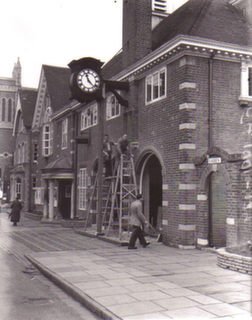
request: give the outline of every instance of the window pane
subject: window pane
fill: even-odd
[[[252,96],[252,68],[249,68],[248,72],[249,71],[248,85],[250,87],[248,88],[249,96]]]
[[[4,99],[2,99],[2,121],[5,121],[5,117],[6,107],[6,100]]]
[[[162,71],[160,74],[160,80],[159,78],[160,84],[160,97],[164,96],[165,94],[165,71]]]
[[[79,191],[79,209],[86,209],[86,205],[87,201],[86,196],[86,169],[80,169],[79,176],[79,183],[78,187]]]
[[[151,84],[152,82],[150,77],[148,77],[146,83],[147,81],[146,89],[147,93],[146,91],[147,96],[146,98],[147,102],[151,101],[152,97],[151,90],[152,90],[152,86]]]
[[[10,98],[8,101],[8,122],[11,122],[12,118],[12,102]]]
[[[159,97],[159,88],[158,77],[158,73],[157,73],[153,75],[153,99],[155,99]]]

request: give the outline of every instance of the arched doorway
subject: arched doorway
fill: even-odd
[[[155,229],[160,225],[160,220],[159,222],[160,217],[158,213],[161,213],[162,199],[162,168],[159,160],[154,153],[149,153],[141,160],[139,168],[140,168],[140,191],[143,195],[144,203],[144,213],[148,220]]]
[[[225,177],[221,172],[217,171],[218,172],[213,172],[209,175],[208,180],[209,189],[208,192],[209,205],[208,224],[208,231],[209,229],[208,236],[209,246],[218,248],[226,246],[226,219],[228,207],[227,204],[227,192],[226,181]]]

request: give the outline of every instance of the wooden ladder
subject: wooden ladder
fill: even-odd
[[[115,178],[115,180],[111,189],[111,202],[109,219],[108,224],[106,230],[106,235],[108,235],[111,229],[112,225],[116,223],[115,218],[117,216],[118,223],[118,227],[119,239],[123,238],[122,237],[122,232],[128,230],[128,225],[129,213],[130,205],[133,199],[135,199],[138,191],[136,180],[135,168],[134,161],[132,155],[121,155]]]

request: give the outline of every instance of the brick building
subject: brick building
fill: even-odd
[[[136,167],[139,189],[145,195],[144,211],[150,222],[155,225],[159,218],[158,213],[162,212],[162,230],[164,243],[184,248],[193,246],[213,246],[217,247],[246,242],[251,236],[251,207],[250,196],[251,180],[250,124],[251,84],[249,76],[251,72],[251,55],[248,20],[242,9],[226,0],[190,0],[172,14],[165,18],[152,31],[151,10],[151,1],[124,1],[123,50],[103,67],[103,75],[105,79],[118,80],[129,80],[130,90],[122,94],[129,104],[128,108],[111,106],[109,95],[107,99],[106,114],[103,120],[105,132],[115,141],[126,131],[131,141],[138,143],[138,149],[135,153]],[[78,169],[85,173],[85,179],[91,176],[98,154],[97,143],[99,105],[94,102],[83,106],[79,119],[80,136],[88,132],[90,142],[81,148],[82,156],[78,163]],[[117,112],[112,118],[108,117],[111,108]]]
[[[19,60],[15,63],[12,74],[12,77],[0,77],[0,189],[6,196],[8,201],[10,198],[10,170],[12,165],[13,159],[13,154],[14,142],[12,134],[13,129],[13,125],[15,114],[15,108],[17,101],[17,94],[18,90],[21,86],[21,65]]]
[[[101,68],[105,80],[128,81],[130,90],[118,92],[128,102],[128,106],[120,105],[114,94],[108,90],[103,102],[80,103],[69,100],[68,80],[70,73],[69,69],[43,66],[41,75],[32,127],[33,154],[37,156],[33,166],[33,174],[36,179],[34,210],[43,212],[44,218],[53,219],[59,215],[65,219],[86,218],[90,195],[97,171],[100,141],[99,135],[102,122],[105,133],[115,142],[126,132],[132,145],[139,191],[144,195],[144,213],[153,226],[159,226],[160,219],[164,244],[186,248],[208,246],[222,247],[243,243],[251,238],[251,118],[252,89],[250,80],[252,72],[252,56],[249,19],[249,11],[245,12],[243,5],[246,1],[210,0],[190,0],[170,15],[160,14],[153,26],[152,0],[132,0],[123,2],[123,49]]]
[[[25,88],[21,88],[18,92],[15,120],[14,119],[13,135],[15,142],[13,157],[13,164],[12,168],[10,172],[10,178],[11,200],[13,200],[18,196],[24,205],[23,209],[28,212],[31,208],[30,207],[32,190],[32,186],[33,182],[31,178],[31,158],[32,154],[31,149],[31,143],[32,139],[31,134],[31,128],[36,99],[37,97],[37,92],[35,89]]]
[[[70,180],[70,185],[65,182],[66,196],[69,200],[71,198],[68,194],[71,190],[72,169],[71,158],[69,159],[67,147],[69,140],[67,141],[65,153],[61,154],[61,135],[57,126],[52,121],[52,115],[60,109],[70,102],[70,97],[69,82],[70,72],[68,68],[64,68],[52,66],[42,65],[37,97],[32,125],[32,168],[33,193],[31,207],[33,211],[42,214],[44,218],[48,218],[51,220],[57,215],[58,201],[58,189],[59,181],[66,182]],[[69,206],[65,207],[70,210]]]

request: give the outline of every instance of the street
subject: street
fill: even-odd
[[[0,320],[34,320],[38,319],[43,320],[51,319],[58,320],[70,319],[76,320],[99,319],[84,307],[74,300],[42,275],[24,258],[24,254],[33,251],[41,251],[44,249],[32,244],[33,240],[29,244],[28,240],[20,242],[19,234],[30,233],[31,229],[35,233],[37,222],[22,218],[20,226],[14,227],[11,224],[6,213],[2,212],[0,215],[0,295],[1,299],[0,306],[1,311],[0,316]],[[48,232],[50,227],[42,226],[40,229],[42,235],[45,228]]]
[[[20,320],[27,319],[34,320],[38,319],[45,320],[50,319],[87,320],[98,319],[83,306],[89,306],[103,319],[145,320],[188,319],[251,319],[251,276],[233,271],[221,268],[216,265],[216,253],[198,250],[184,250],[168,247],[158,242],[154,239],[150,239],[151,243],[146,249],[138,246],[138,250],[132,250],[94,238],[81,235],[77,233],[71,228],[65,228],[56,223],[48,224],[26,218],[22,213],[21,220],[17,227],[12,226],[6,213],[2,212],[0,216],[0,259],[1,263],[0,274],[1,287],[0,291],[1,303],[1,311],[0,320]],[[47,280],[42,274],[46,275],[51,281]],[[60,288],[56,287],[53,282],[57,283]]]

